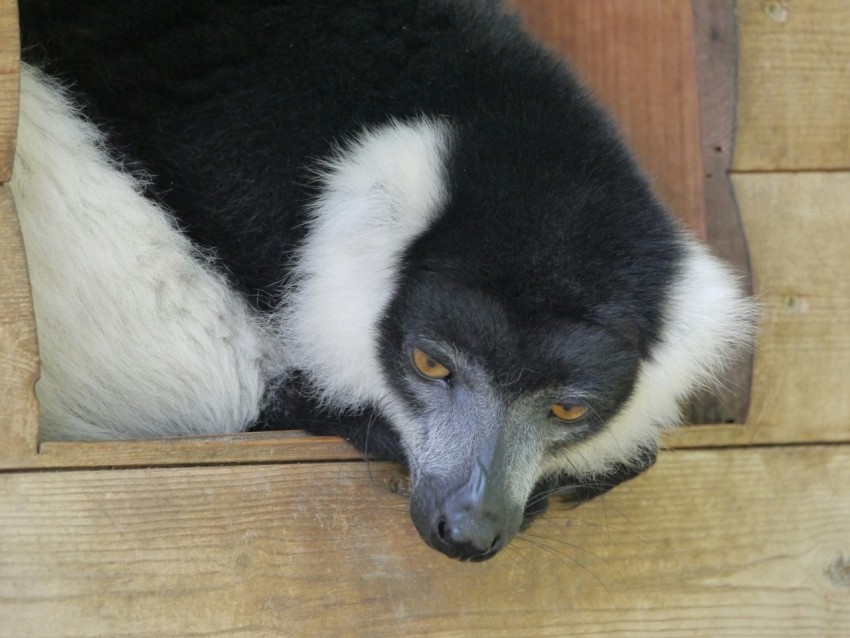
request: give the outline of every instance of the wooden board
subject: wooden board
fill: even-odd
[[[0,183],[6,183],[11,177],[17,129],[19,68],[20,51],[17,7],[15,0],[0,0]]]
[[[675,446],[729,445],[823,441],[850,441],[850,241],[850,173],[733,174],[753,266],[755,292],[763,310],[756,352],[751,407],[746,426],[690,428],[676,432],[668,441]]]
[[[814,170],[850,169],[850,24],[850,3],[844,0],[737,0],[740,36],[740,67],[738,125],[734,166],[737,171]]]
[[[695,59],[698,83],[700,114],[700,129],[699,134],[702,153],[705,200],[705,229],[707,242],[716,253],[742,273],[750,273],[750,262],[737,204],[729,175],[735,139],[735,119],[738,88],[738,34],[735,13],[729,0],[690,0],[693,10]]]
[[[34,386],[39,370],[35,325],[27,268],[20,231],[10,189],[7,185],[0,185],[0,466],[30,458],[36,450],[38,409],[34,393]]]
[[[753,264],[755,290],[764,310],[755,363],[752,403],[749,421],[753,429],[749,439],[756,442],[781,442],[791,440],[850,440],[850,258],[850,173],[740,175],[733,178],[741,209]]]
[[[664,453],[652,472],[575,511],[559,506],[506,552],[486,564],[456,564],[424,546],[409,521],[405,499],[386,490],[393,470],[361,463],[0,474],[0,636],[405,636],[642,636],[839,638],[850,634],[850,447],[809,447]]]
[[[0,468],[10,463],[21,463],[32,458],[36,450],[38,408],[34,393],[34,387],[39,367],[35,325],[27,267],[21,234],[10,188],[5,184],[11,177],[17,131],[20,44],[19,39],[17,6],[15,0],[0,0]]]
[[[362,455],[339,437],[315,437],[298,430],[200,437],[187,437],[132,441],[86,442],[45,442],[40,445],[38,455],[25,461],[7,465],[8,468],[69,468],[179,466],[305,461],[359,460]]]

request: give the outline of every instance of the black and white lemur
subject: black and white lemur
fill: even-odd
[[[435,0],[92,0],[84,2],[23,0],[20,128],[13,183],[29,261],[43,366],[38,386],[44,439],[110,439],[233,432],[298,423],[306,401],[306,428],[347,437],[378,456],[401,456],[411,472],[413,522],[426,543],[454,558],[484,560],[502,549],[535,511],[536,495],[562,485],[600,491],[645,469],[654,460],[660,433],[679,419],[679,405],[694,389],[710,383],[752,334],[753,307],[730,272],[669,218],[609,120],[562,63],[524,33],[517,19],[496,2]]]

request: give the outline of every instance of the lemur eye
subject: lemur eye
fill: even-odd
[[[417,371],[426,378],[433,379],[445,379],[450,376],[451,372],[449,369],[418,348],[414,348],[412,352],[412,362]]]
[[[588,414],[589,410],[587,406],[579,404],[553,404],[550,408],[550,413],[559,420],[565,423],[574,423],[581,420]]]

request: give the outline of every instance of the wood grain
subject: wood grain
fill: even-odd
[[[66,468],[127,467],[211,465],[215,464],[350,460],[360,460],[361,454],[339,437],[314,437],[300,431],[276,431],[202,437],[189,437],[133,441],[87,442],[45,442],[40,445],[38,456],[14,464],[8,463],[6,468]]]
[[[850,634],[850,447],[810,447],[664,453],[652,471],[601,500],[571,511],[560,505],[497,559],[480,565],[455,563],[425,547],[410,524],[405,500],[385,488],[396,477],[390,468],[362,463],[0,474],[0,636],[400,636],[641,636],[838,638]]]
[[[20,51],[17,7],[15,0],[0,0],[0,183],[5,183],[11,178],[17,129],[19,70]]]
[[[33,392],[39,369],[35,324],[26,262],[21,235],[9,185],[0,185],[0,466],[31,458],[36,451],[38,406]]]
[[[755,361],[752,407],[749,420],[753,428],[751,440],[757,442],[777,442],[791,440],[850,440],[850,268],[850,173],[734,175],[734,182],[741,209],[753,264],[755,290],[765,310]]]
[[[694,16],[694,40],[700,111],[700,140],[703,162],[706,203],[706,239],[715,252],[742,273],[750,274],[749,257],[732,184],[728,174],[731,168],[735,139],[735,120],[738,89],[738,31],[732,4],[729,0],[691,0]]]
[[[740,36],[740,66],[738,128],[734,166],[737,171],[817,170],[850,169],[850,18],[850,3],[844,0],[737,0]]]
[[[661,199],[701,238],[706,236],[699,106],[693,42],[694,38],[691,3],[683,0],[651,0],[636,2],[617,0],[512,0],[532,33],[566,56],[598,98],[612,113],[650,176]]]
[[[673,446],[729,445],[823,441],[850,442],[850,261],[850,173],[769,173],[732,175],[752,259],[755,291],[763,311],[755,359],[751,407],[746,426],[697,428],[677,431],[667,441]]]
[[[38,419],[38,408],[34,392],[39,367],[35,323],[27,267],[22,239],[11,191],[6,183],[11,177],[14,156],[18,114],[19,61],[20,51],[16,1],[12,0],[0,0],[0,469],[9,463],[18,464],[32,458],[36,450]]]

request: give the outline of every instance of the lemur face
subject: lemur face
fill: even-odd
[[[525,318],[512,316],[496,298],[453,281],[451,274],[428,271],[412,273],[401,286],[382,326],[382,362],[391,391],[382,407],[402,438],[414,487],[411,508],[413,521],[426,543],[450,556],[481,561],[494,555],[519,531],[532,491],[554,465],[570,471],[569,453],[577,454],[583,442],[604,435],[606,421],[621,408],[634,386],[639,360],[635,345],[593,324],[549,317]],[[578,466],[572,475],[584,474]]]

